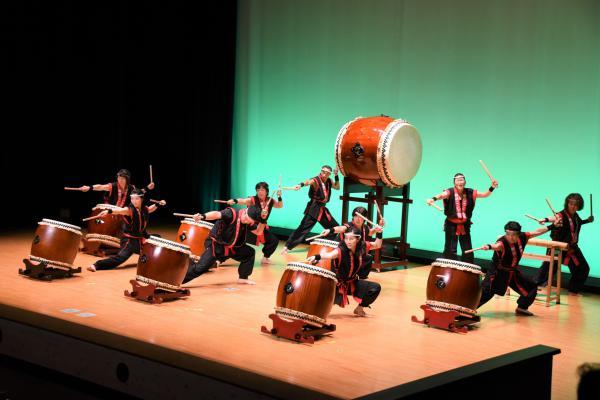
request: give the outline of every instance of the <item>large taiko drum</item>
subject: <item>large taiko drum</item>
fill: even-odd
[[[279,284],[276,301],[276,314],[285,319],[294,319],[303,321],[308,324],[320,327],[325,324],[334,302],[337,280],[334,273],[320,267],[298,262],[288,263]]]
[[[191,218],[185,218],[181,223],[176,237],[177,242],[189,246],[192,255],[199,257],[205,252],[205,241],[208,237],[214,225],[214,224],[204,221],[197,222]]]
[[[482,292],[481,281],[483,274],[480,267],[476,265],[459,261],[439,258],[432,265],[428,280],[426,293],[427,299],[426,304],[433,309],[437,311],[457,311],[462,315],[468,317],[472,317],[478,314],[476,310],[480,300]]]
[[[190,250],[188,246],[168,240],[152,236],[145,241],[142,247],[138,261],[136,280],[143,283],[154,285],[161,289],[169,291],[177,291],[180,287],[186,274],[188,267],[190,254]]]
[[[123,227],[123,220],[120,215],[110,214],[100,218],[96,218],[88,221],[88,232],[84,238],[89,242],[97,242],[104,245],[116,248],[120,248],[120,239],[122,235]],[[94,216],[100,213],[104,210],[115,210],[121,208],[117,206],[109,204],[97,204],[95,207],[99,209],[93,211]]]
[[[328,252],[338,248],[339,242],[325,239],[319,239],[315,239],[310,242],[310,246],[307,254],[307,258],[320,253],[323,249]],[[316,265],[331,271],[331,260],[326,260],[324,259],[319,261]]]
[[[78,252],[82,234],[80,227],[49,219],[44,219],[38,224],[32,244],[29,259],[36,262],[43,262],[47,263],[48,267],[68,270],[73,267],[73,263]]]
[[[378,117],[357,118],[345,124],[340,130],[335,143],[335,151],[336,163],[341,173],[345,176],[369,186],[375,186],[379,181],[391,188],[401,187],[410,181],[416,174],[421,163],[422,147],[420,136],[415,127],[403,119],[395,119],[385,116]]]

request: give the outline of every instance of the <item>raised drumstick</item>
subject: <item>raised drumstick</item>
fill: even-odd
[[[152,165],[149,166],[150,177],[150,181],[152,184],[153,180],[153,172]]]
[[[184,217],[188,218],[192,218],[195,216],[191,214],[177,213],[173,213],[174,216]]]
[[[545,199],[547,203],[553,214],[553,216],[557,214],[548,198]]]
[[[544,222],[540,219],[534,217],[528,214],[525,214],[526,217],[536,221],[539,223],[540,223]]]
[[[376,199],[374,201],[377,207],[379,218],[379,219],[383,218],[382,212],[380,207],[379,204]]]
[[[472,249],[471,249],[464,251],[465,254],[472,253],[476,251],[482,250],[486,250],[486,246],[488,245],[485,245],[478,248]]]
[[[365,221],[371,224],[372,226],[382,228],[382,227],[369,220],[369,219],[365,217],[361,214],[357,212],[356,211],[355,215],[361,218]]]
[[[295,190],[295,187],[282,186],[281,189],[284,190]]]
[[[590,216],[593,216],[593,206],[592,199],[592,195],[590,192]]]
[[[80,188],[68,187],[64,187],[64,190],[71,191],[82,191],[82,189]]]
[[[495,180],[487,167],[483,161],[484,160],[479,160],[480,163],[483,168],[488,176],[493,181]]]

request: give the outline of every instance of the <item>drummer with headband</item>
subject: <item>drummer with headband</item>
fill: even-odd
[[[208,271],[217,261],[222,262],[230,258],[240,262],[238,269],[239,278],[237,283],[246,284],[255,284],[255,282],[247,278],[252,274],[255,257],[255,250],[246,243],[248,229],[262,219],[260,211],[255,207],[238,210],[229,207],[221,211],[211,211],[204,214],[200,213],[194,215],[194,219],[197,223],[202,220],[209,221],[217,220],[205,242],[205,250],[198,262],[191,259],[183,284],[189,282]]]
[[[111,257],[97,261],[86,269],[90,271],[113,269],[125,262],[134,253],[139,254],[142,240],[149,236],[146,230],[150,214],[156,211],[158,207],[166,205],[166,202],[163,200],[150,206],[143,205],[143,201],[144,191],[135,188],[130,195],[130,205],[114,209],[103,210],[96,218],[101,218],[108,214],[113,214],[122,215],[125,223],[124,226],[123,236],[121,239],[119,252],[115,255]]]
[[[563,264],[567,266],[571,273],[571,277],[568,288],[569,295],[576,296],[580,296],[580,292],[589,274],[590,269],[589,265],[578,244],[581,226],[594,221],[593,214],[583,221],[577,212],[583,209],[584,205],[583,197],[578,193],[571,193],[565,199],[563,210],[559,212],[554,216],[543,219],[539,223],[562,221],[562,225],[559,229],[554,229],[551,233],[552,240],[568,243],[570,247],[563,254]],[[545,261],[541,266],[536,277],[536,283],[540,286],[546,285],[548,278],[549,266],[549,262]],[[547,250],[549,255],[550,249]],[[555,264],[554,268],[558,268]]]
[[[289,237],[281,254],[287,254],[287,252],[303,242],[307,235],[318,221],[325,229],[332,229],[339,225],[326,206],[330,199],[331,195],[331,188],[339,190],[340,186],[338,173],[338,169],[333,170],[335,181],[334,183],[330,178],[332,171],[332,167],[328,165],[322,166],[320,174],[313,178],[299,183],[298,185],[294,186],[294,190],[298,190],[302,187],[309,186],[309,190],[308,195],[310,199],[305,209],[303,218],[298,227]],[[331,240],[335,240],[336,234],[332,231],[327,238]]]
[[[450,259],[457,259],[457,247],[459,241],[462,251],[461,260],[472,264],[474,259],[473,253],[465,253],[466,250],[472,249],[472,245],[470,231],[471,219],[476,199],[489,197],[494,190],[498,187],[498,182],[492,179],[492,184],[486,192],[480,192],[475,189],[465,187],[466,183],[465,176],[461,173],[454,174],[454,187],[447,189],[432,198],[427,200],[427,204],[432,205],[438,200],[443,199],[444,211],[446,218],[444,225],[445,236],[444,257]]]
[[[252,245],[259,246],[263,243],[263,257],[260,263],[271,264],[270,257],[275,251],[279,243],[278,239],[270,230],[267,224],[267,220],[273,208],[283,208],[283,203],[281,193],[281,189],[277,190],[277,202],[269,195],[269,185],[265,182],[259,182],[255,185],[256,195],[245,198],[231,199],[226,202],[230,205],[237,204],[245,205],[249,208],[253,207],[258,209],[260,213],[260,219],[257,224],[253,226],[247,236],[247,243]]]
[[[369,251],[381,248],[382,244],[382,230],[378,229],[375,242],[369,242],[362,239],[362,231],[355,229],[347,231],[344,235],[344,239],[340,244],[338,248],[329,252],[323,251],[319,254],[309,257],[307,261],[315,264],[322,259],[328,259],[332,260],[332,270],[336,275],[338,281],[336,296],[334,302],[342,308],[349,303],[348,299],[348,295],[352,295],[359,304],[354,310],[354,314],[361,317],[367,316],[363,308],[369,307],[377,298],[381,290],[379,283],[366,280],[370,271],[365,264],[364,259]]]
[[[90,190],[108,192],[104,194],[104,202],[110,204],[120,207],[127,207],[130,203],[130,194],[137,188],[130,183],[131,179],[131,173],[126,169],[122,169],[117,172],[117,181],[115,182],[104,184],[97,184],[86,186],[82,186],[78,189],[83,192],[86,192]],[[155,186],[154,182],[150,182],[146,187],[141,189],[142,193],[144,194],[149,190],[153,190]]]
[[[494,243],[481,246],[480,250],[494,250],[491,267],[482,283],[483,291],[478,308],[485,304],[496,294],[503,296],[509,286],[520,294],[515,313],[522,316],[534,316],[528,309],[535,299],[537,292],[537,286],[534,281],[525,276],[518,267],[525,247],[529,239],[543,234],[555,228],[554,223],[531,232],[521,232],[521,226],[518,222],[510,221],[504,226],[505,234]]]

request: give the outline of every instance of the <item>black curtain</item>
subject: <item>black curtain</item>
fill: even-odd
[[[33,228],[38,220],[45,217],[81,225],[80,218],[89,215],[90,206],[102,200],[99,193],[64,192],[63,186],[114,182],[116,173],[121,167],[132,171],[132,183],[142,187],[149,182],[148,164],[153,164],[156,188],[151,197],[167,199],[168,208],[154,214],[153,219],[177,222],[170,214],[174,211],[193,212],[215,208],[212,199],[229,197],[237,5],[234,0],[209,2],[146,1],[3,2],[0,6],[0,57],[2,65],[2,96],[0,184],[0,229]]]

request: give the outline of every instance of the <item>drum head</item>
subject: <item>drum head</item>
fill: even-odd
[[[379,175],[387,186],[394,187],[399,187],[404,185],[410,181],[416,174],[420,166],[422,155],[422,145],[419,133],[414,126],[403,120],[396,120],[389,124],[384,133],[381,137],[378,148],[378,165]]]

